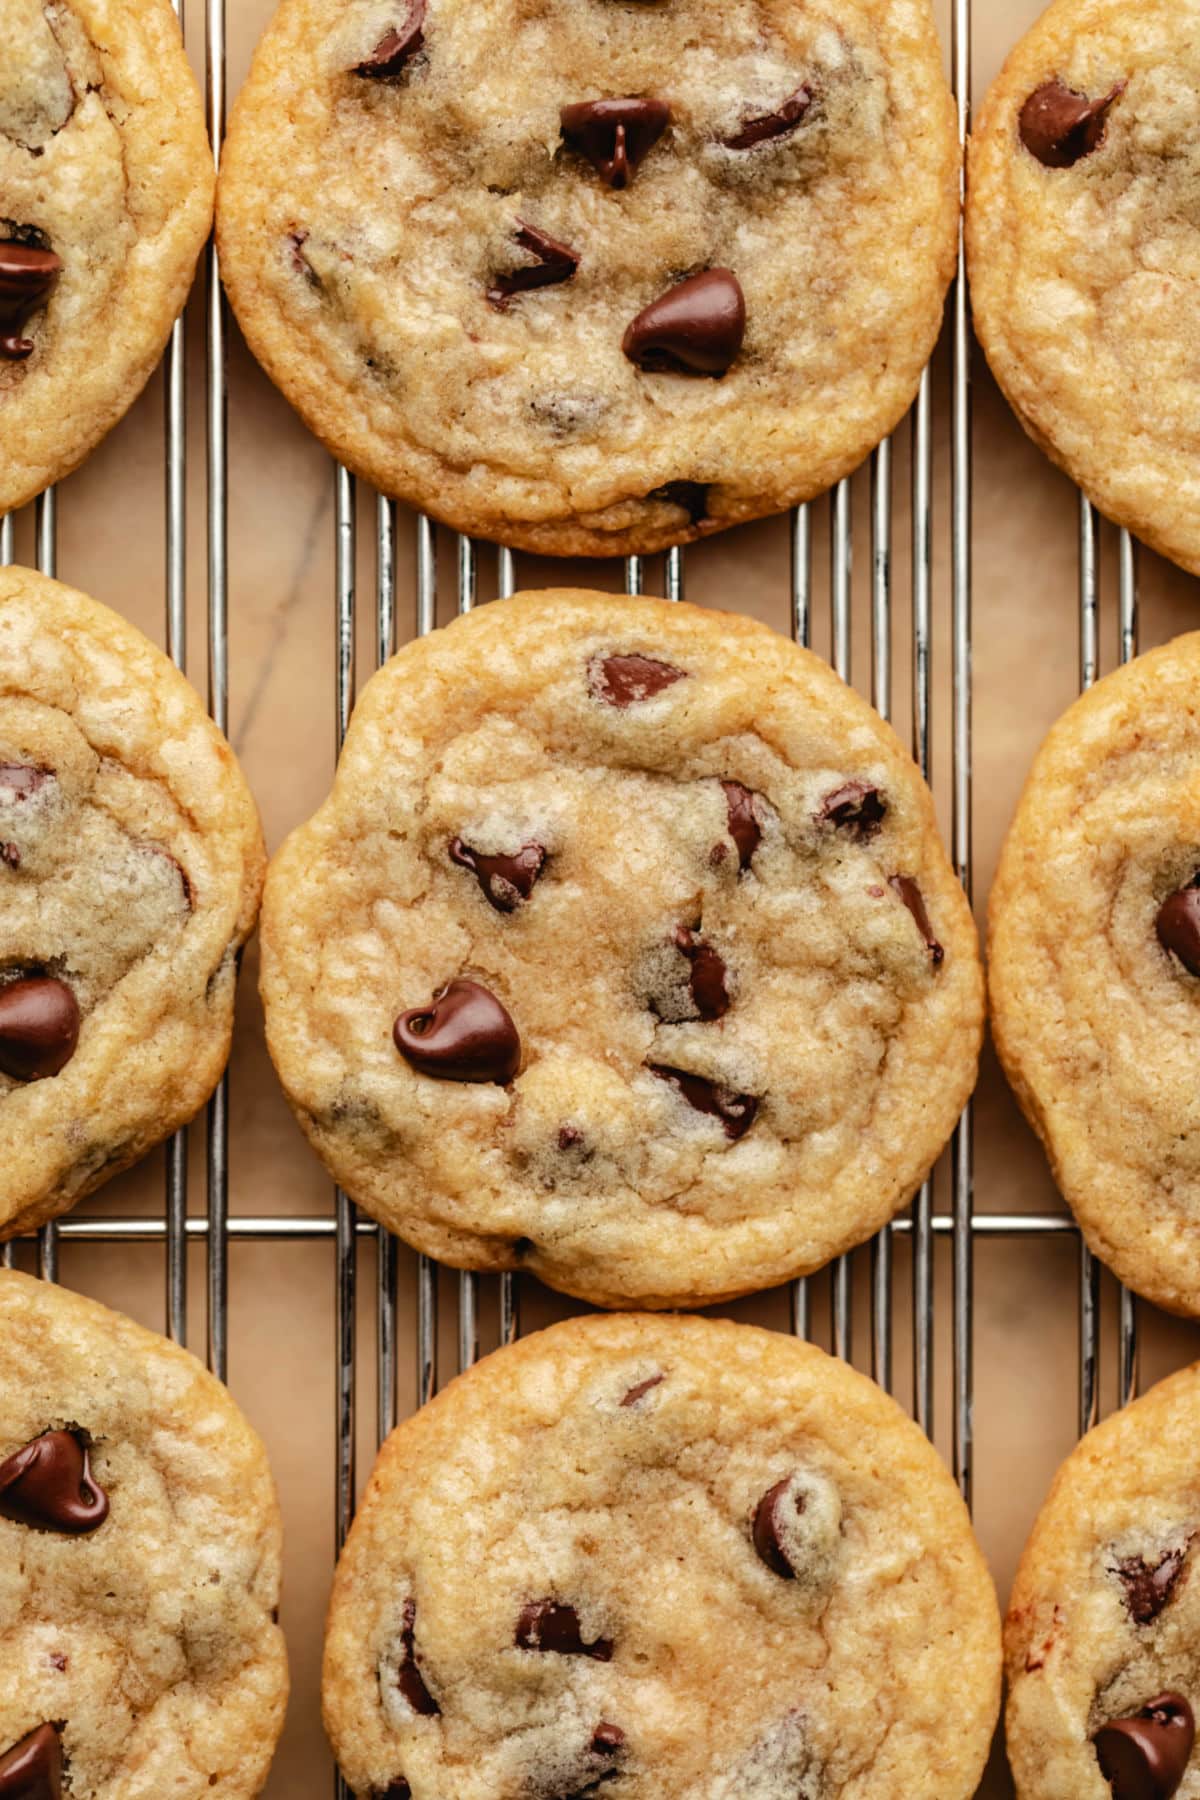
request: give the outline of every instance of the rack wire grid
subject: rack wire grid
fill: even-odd
[[[189,1212],[187,1128],[168,1143],[162,1217],[67,1217],[37,1233],[36,1264],[43,1279],[57,1280],[60,1241],[164,1244],[166,1330],[175,1342],[188,1342],[188,1246],[199,1240],[206,1256],[207,1363],[224,1380],[228,1369],[230,1244],[235,1241],[330,1240],[336,1289],[335,1534],[339,1550],[352,1523],[356,1486],[358,1248],[365,1238],[376,1241],[376,1432],[380,1442],[398,1422],[399,1259],[413,1254],[365,1218],[339,1189],[330,1216],[254,1216],[230,1211],[228,1075],[204,1115],[206,1187],[204,1212]],[[1099,1410],[1100,1272],[1071,1219],[1059,1213],[978,1213],[975,1208],[972,1112],[969,1104],[954,1134],[949,1156],[950,1207],[935,1211],[933,1177],[868,1247],[870,1364],[877,1382],[893,1390],[894,1248],[901,1238],[911,1245],[912,1415],[932,1436],[935,1376],[934,1246],[948,1238],[952,1254],[952,1460],[955,1479],[970,1505],[974,1472],[973,1252],[981,1239],[1069,1237],[1078,1242],[1078,1430],[1095,1424]],[[952,859],[968,895],[972,887],[972,341],[962,244],[947,323],[950,367],[950,558]],[[214,244],[194,305],[205,310],[206,361],[208,705],[218,727],[228,730],[230,580],[227,319]],[[907,427],[911,445],[911,708],[914,757],[926,777],[931,773],[935,481],[932,367],[925,375]],[[812,644],[817,604],[813,546],[828,507],[829,639],[833,667],[848,681],[851,673],[852,482],[847,478],[824,500],[797,508],[791,519],[790,627],[797,642]],[[184,320],[175,325],[165,357],[165,643],[181,670],[186,660],[186,352]],[[893,699],[894,443],[888,439],[870,458],[871,695],[878,712],[889,718]],[[339,751],[354,705],[358,530],[355,481],[335,466],[335,725]],[[1083,691],[1099,677],[1101,620],[1099,519],[1079,496],[1079,685]],[[856,1320],[852,1254],[821,1275],[793,1283],[790,1320],[796,1334],[811,1335],[816,1284],[827,1280],[830,1349],[849,1360]],[[385,662],[397,646],[397,504],[376,496],[375,661]],[[415,1289],[416,1404],[428,1402],[438,1386],[438,1267],[418,1256]],[[226,0],[205,0],[206,114],[218,161],[226,116]],[[478,601],[480,554],[494,554],[498,602],[517,588],[514,555],[456,537],[457,610],[468,613]],[[966,141],[971,105],[972,0],[952,0],[951,60],[960,139]],[[428,517],[416,519],[416,634],[435,629],[438,532]],[[1137,546],[1121,532],[1118,567],[1119,652],[1125,663],[1138,649]],[[480,1354],[481,1278],[462,1272],[457,1276],[457,1364],[467,1369]],[[1137,1303],[1119,1291],[1117,1395],[1121,1405],[1137,1392]],[[58,503],[53,488],[35,502],[34,537],[38,570],[54,576],[57,564]],[[520,1333],[520,1276],[495,1277],[499,1343],[508,1344]],[[685,591],[685,553],[674,548],[664,558],[665,597],[680,601]],[[625,562],[625,591],[640,594],[647,576],[643,558]],[[0,519],[0,565],[14,561],[14,519]],[[14,1244],[0,1247],[0,1266],[14,1266]],[[349,1792],[335,1775],[335,1795]]]

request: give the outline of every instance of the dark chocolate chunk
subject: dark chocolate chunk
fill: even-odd
[[[665,1378],[665,1374],[657,1373],[636,1384],[627,1391],[620,1403],[622,1409],[634,1406],[649,1392],[661,1385]]]
[[[354,68],[353,73],[361,77],[384,81],[395,81],[402,76],[408,64],[423,48],[426,0],[410,0],[408,18],[403,26],[389,29],[369,56]]]
[[[691,1107],[704,1114],[720,1119],[729,1138],[736,1141],[746,1134],[753,1124],[759,1104],[757,1097],[737,1094],[701,1076],[666,1065],[646,1064],[651,1073],[674,1084]]]
[[[0,1516],[38,1530],[71,1535],[84,1535],[99,1529],[109,1515],[108,1497],[91,1475],[87,1438],[74,1430],[51,1430],[37,1437],[0,1462]]]
[[[25,800],[43,788],[53,777],[53,771],[39,766],[24,764],[0,763],[0,801],[8,802]]]
[[[757,795],[735,781],[723,781],[721,785],[726,796],[729,833],[737,848],[741,871],[748,870],[763,836],[757,804]]]
[[[448,847],[452,862],[474,873],[484,896],[495,909],[504,913],[513,913],[522,902],[528,900],[546,861],[545,847],[533,842],[525,843],[512,855],[500,854],[490,855],[474,850],[457,836]]]
[[[53,1724],[44,1723],[0,1756],[0,1800],[62,1800],[62,1753],[59,1733]]]
[[[506,310],[514,295],[570,281],[576,273],[581,259],[577,252],[522,220],[518,220],[515,238],[517,245],[536,260],[496,276],[487,294],[487,301],[498,310]]]
[[[594,659],[589,666],[590,684],[593,692],[608,705],[622,709],[654,697],[675,683],[687,677],[685,672],[668,663],[639,654],[628,654]]]
[[[62,270],[61,259],[51,250],[12,240],[0,241],[0,357],[16,361],[26,359],[33,351],[35,343],[21,335],[28,320],[45,305]]]
[[[1192,1710],[1185,1696],[1170,1691],[1153,1698],[1135,1714],[1110,1722],[1096,1733],[1093,1740],[1101,1773],[1111,1785],[1114,1800],[1168,1800],[1176,1793],[1184,1777],[1193,1746],[1195,1731]]]
[[[503,1085],[515,1078],[520,1063],[521,1043],[511,1016],[493,993],[480,983],[459,977],[436,992],[430,1005],[405,1012],[396,1019],[392,1032],[398,1050],[418,1071],[437,1078],[465,1082],[492,1082]]]
[[[562,136],[569,146],[587,158],[611,188],[625,189],[646,156],[665,131],[672,117],[669,105],[657,99],[629,97],[603,99],[564,106],[560,114]]]
[[[1150,1624],[1169,1602],[1186,1563],[1187,1548],[1170,1550],[1154,1563],[1140,1557],[1127,1558],[1116,1565],[1112,1572],[1118,1576],[1125,1590],[1125,1602],[1131,1618],[1139,1625]]]
[[[690,930],[680,926],[675,932],[674,941],[677,947],[691,962],[690,991],[700,1017],[710,1021],[719,1019],[728,1011],[731,1003],[726,986],[726,965],[718,953]]]
[[[515,1636],[517,1648],[566,1655],[584,1656],[603,1662],[611,1661],[613,1647],[611,1641],[600,1638],[589,1644],[583,1640],[578,1614],[573,1607],[549,1598],[525,1604],[519,1616]]]
[[[703,272],[676,285],[642,311],[628,326],[621,346],[626,357],[645,371],[722,377],[737,358],[744,341],[746,325],[746,302],[738,279],[730,269],[718,268]]]
[[[774,1572],[785,1579],[794,1579],[796,1572],[787,1554],[785,1543],[787,1532],[785,1509],[796,1505],[791,1478],[785,1478],[776,1484],[766,1493],[756,1509],[753,1525],[753,1542],[759,1558]]]
[[[1159,909],[1156,919],[1156,930],[1159,942],[1166,951],[1175,955],[1189,974],[1200,977],[1200,874],[1196,874],[1190,883],[1168,897]]]
[[[832,792],[824,799],[817,820],[829,824],[860,841],[866,841],[877,832],[887,812],[887,804],[876,787],[854,779]]]
[[[417,1663],[415,1641],[416,1602],[411,1598],[404,1604],[401,1637],[401,1643],[405,1658],[398,1670],[396,1680],[397,1687],[414,1712],[420,1716],[438,1716],[441,1708],[428,1690]]]
[[[1097,150],[1102,143],[1106,132],[1108,111],[1125,90],[1126,81],[1118,82],[1104,97],[1093,101],[1073,90],[1056,78],[1037,88],[1028,98],[1021,109],[1019,125],[1021,139],[1027,149],[1045,166],[1058,169],[1071,167]]]
[[[944,949],[934,936],[921,891],[917,883],[909,877],[901,875],[889,876],[889,884],[899,897],[911,915],[926,944],[935,968],[941,965],[944,959]]]
[[[599,1754],[615,1754],[625,1746],[626,1734],[619,1726],[602,1721],[592,1738],[592,1748]]]
[[[686,513],[694,526],[708,517],[709,485],[689,480],[673,480],[651,491],[647,498],[675,506]]]
[[[773,112],[745,120],[737,132],[721,140],[726,148],[741,151],[750,149],[763,142],[789,135],[799,127],[811,107],[813,96],[811,88],[807,84],[803,84]]]
[[[55,1076],[70,1062],[78,1043],[80,1016],[77,1002],[71,988],[55,977],[30,975],[0,987],[0,1071],[14,1080],[28,1082]]]

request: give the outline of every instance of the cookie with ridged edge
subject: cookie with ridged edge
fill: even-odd
[[[162,653],[116,613],[66,586],[22,568],[0,569],[0,1238],[14,1236],[58,1215],[192,1117],[210,1097],[229,1055],[239,952],[256,920],[266,858],[256,808],[230,746],[207,717],[198,694]]]
[[[1029,435],[1077,482],[1104,513],[1192,572],[1200,572],[1200,380],[1193,352],[1197,285],[1193,214],[1200,163],[1200,8],[1196,0],[1157,0],[1155,5],[1130,7],[1119,0],[1057,0],[1014,50],[980,111],[970,147],[967,228],[974,323],[993,372]]]
[[[1200,674],[1200,634],[1187,635],[1107,676],[1065,713],[1038,754],[1003,850],[991,899],[990,990],[993,1034],[1006,1072],[1093,1251],[1129,1286],[1172,1312],[1200,1314],[1200,1143],[1193,1061],[1200,1016],[1200,944],[1186,935],[1200,862],[1200,733],[1194,701]]]
[[[169,1794],[181,1800],[250,1800],[263,1786],[283,1721],[289,1683],[284,1641],[274,1617],[280,1591],[281,1525],[275,1491],[262,1444],[225,1389],[187,1352],[91,1300],[12,1272],[0,1271],[0,1653],[0,1771],[21,1745],[47,1783],[5,1788],[6,1792],[58,1797],[55,1767],[65,1765],[61,1794],[86,1800]],[[84,1530],[63,1530],[62,1491],[67,1464],[84,1456],[91,1515]],[[37,1454],[36,1479],[23,1464]]]
[[[968,1800],[982,1772],[999,1706],[1000,1634],[995,1595],[958,1492],[929,1442],[883,1391],[847,1366],[786,1335],[697,1318],[618,1315],[571,1320],[493,1354],[398,1429],[383,1448],[337,1572],[326,1635],[324,1718],[343,1771],[356,1795],[411,1794],[413,1800],[547,1800],[609,1791],[632,1800],[893,1800],[901,1794]]]
[[[156,365],[187,294],[212,218],[214,176],[201,102],[169,0],[0,0],[0,210],[0,516],[72,471],[127,411]]]
[[[910,1197],[944,1145],[974,1080],[984,1003],[972,915],[939,841],[931,796],[892,730],[819,659],[750,619],[652,600],[554,590],[497,602],[401,650],[360,696],[331,797],[273,858],[264,899],[261,976],[270,1051],[300,1123],[338,1181],[371,1213],[420,1249],[459,1267],[527,1270],[594,1303],[662,1306],[741,1294],[811,1270],[872,1233]]]
[[[1192,1755],[1188,1715],[1199,1709],[1200,1583],[1195,1576],[1200,1517],[1195,1471],[1195,1444],[1200,1422],[1200,1366],[1172,1375],[1089,1433],[1060,1469],[1021,1559],[1005,1627],[1008,1751],[1020,1800],[1120,1800],[1154,1792],[1187,1800],[1199,1790],[1200,1754]],[[1145,1752],[1159,1756],[1161,1786],[1110,1784],[1113,1728],[1128,1739],[1133,1726],[1127,1781],[1146,1770]],[[1159,1719],[1140,1717],[1151,1702],[1162,1702]]]
[[[362,477],[459,529],[546,554],[615,555],[693,539],[813,496],[849,472],[904,415],[936,339],[957,242],[958,140],[929,0],[674,0],[658,5],[593,0],[282,0],[234,110],[222,165],[218,228],[226,286],[252,350],[313,431]],[[682,282],[726,270],[705,300]],[[665,297],[676,316],[653,315],[630,341],[631,326]],[[579,115],[579,108],[616,102],[633,111]]]

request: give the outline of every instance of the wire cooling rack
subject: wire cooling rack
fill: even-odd
[[[358,1251],[364,1239],[375,1240],[377,1433],[380,1441],[398,1422],[399,1269],[412,1253],[362,1217],[339,1189],[330,1216],[256,1216],[230,1210],[228,1076],[194,1130],[206,1134],[204,1210],[189,1210],[187,1129],[175,1135],[167,1149],[162,1217],[68,1217],[39,1231],[36,1255],[42,1277],[57,1279],[59,1240],[163,1243],[165,1257],[166,1329],[176,1342],[188,1340],[188,1247],[197,1240],[205,1246],[208,1365],[223,1379],[228,1367],[230,1243],[237,1241],[329,1240],[336,1288],[336,1548],[351,1527],[356,1489]],[[949,1151],[949,1205],[937,1211],[933,1178],[861,1255],[870,1259],[867,1307],[873,1375],[891,1391],[898,1240],[910,1244],[913,1416],[932,1435],[935,1394],[934,1244],[951,1243],[952,1462],[961,1492],[971,1502],[974,1470],[973,1254],[981,1239],[1071,1237],[1078,1242],[1079,1370],[1078,1426],[1082,1433],[1098,1418],[1099,1270],[1070,1219],[1058,1213],[978,1213],[975,1208],[972,1115],[968,1105]],[[948,319],[950,406],[949,535],[951,811],[953,864],[969,895],[972,883],[972,546],[971,331],[961,248]],[[209,249],[205,284],[193,304],[205,310],[206,364],[208,705],[216,724],[228,729],[229,474],[226,316],[214,247]],[[932,771],[935,503],[933,374],[927,371],[907,425],[910,471],[911,748],[924,774]],[[828,521],[828,641],[834,669],[850,679],[854,529],[850,479],[824,500],[799,508],[791,518],[790,622],[796,640],[812,643],[818,608],[815,545]],[[176,325],[165,357],[165,643],[180,669],[186,661],[186,349],[183,321]],[[881,715],[893,712],[895,444],[889,439],[870,458],[870,573],[871,697]],[[335,723],[339,749],[354,705],[358,536],[356,483],[335,467]],[[476,606],[482,556],[494,557],[494,585],[500,604],[517,586],[513,554],[447,535],[420,517],[415,525],[415,632],[422,635],[436,626],[438,542],[454,544],[459,612]],[[805,1337],[817,1321],[816,1286],[828,1283],[829,1346],[849,1360],[857,1327],[853,1256],[845,1256],[825,1274],[792,1285],[791,1323]],[[1099,674],[1101,617],[1099,520],[1079,497],[1079,687],[1090,687]],[[374,660],[385,662],[398,638],[398,517],[395,503],[375,496]],[[422,1405],[438,1387],[439,1270],[425,1257],[416,1258],[415,1317],[416,1399]],[[206,0],[206,106],[213,144],[222,143],[226,109],[226,0]],[[952,69],[961,138],[969,129],[972,0],[952,0]],[[1136,655],[1138,630],[1136,545],[1121,533],[1117,581],[1120,660]],[[457,1364],[467,1368],[480,1354],[481,1282],[473,1273],[457,1276]],[[1137,1384],[1137,1316],[1132,1295],[1119,1291],[1117,1396],[1123,1404]],[[59,508],[52,489],[35,502],[36,566],[55,575]],[[498,1341],[510,1343],[520,1332],[520,1276],[497,1278]],[[677,548],[663,559],[663,588],[670,601],[685,596],[685,557]],[[648,575],[642,558],[625,565],[625,590],[640,593]],[[0,565],[14,560],[14,520],[0,520]],[[14,1246],[0,1248],[0,1265],[12,1266]]]

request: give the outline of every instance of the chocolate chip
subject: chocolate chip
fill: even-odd
[[[516,244],[535,258],[534,262],[497,276],[486,296],[489,303],[498,310],[505,310],[515,295],[569,281],[576,274],[581,258],[577,252],[523,221],[518,219],[515,237]]]
[[[550,1599],[526,1603],[519,1616],[515,1636],[517,1648],[566,1655],[580,1655],[604,1662],[611,1661],[613,1647],[611,1641],[600,1638],[589,1644],[583,1641],[578,1614],[573,1607]]]
[[[726,268],[707,270],[678,284],[642,311],[627,328],[621,346],[626,357],[645,371],[723,377],[743,346],[746,326],[745,296],[736,276]]]
[[[749,149],[765,141],[789,135],[797,129],[810,109],[814,97],[808,84],[803,84],[773,112],[747,119],[736,133],[721,140],[726,148],[741,151]]]
[[[877,832],[887,812],[887,804],[876,788],[858,780],[854,780],[831,792],[824,800],[817,816],[818,822],[827,823],[860,841],[866,841]]]
[[[1101,1774],[1111,1784],[1114,1800],[1168,1800],[1177,1792],[1187,1768],[1195,1736],[1193,1713],[1186,1697],[1170,1691],[1154,1698],[1133,1715],[1108,1723],[1093,1738]]]
[[[564,106],[560,114],[562,136],[569,146],[587,158],[610,187],[621,190],[627,187],[638,167],[666,130],[671,118],[670,106],[658,99],[629,97],[603,99]]]
[[[1175,955],[1191,975],[1200,976],[1200,874],[1196,874],[1191,882],[1164,900],[1156,918],[1156,930],[1159,942],[1166,951]]]
[[[53,778],[53,771],[44,767],[24,764],[0,763],[0,802],[23,801],[39,791]]]
[[[62,262],[55,252],[29,244],[10,240],[0,242],[0,357],[20,361],[32,355],[34,342],[21,336],[26,323],[47,301],[62,270]]]
[[[760,1502],[756,1510],[753,1526],[753,1540],[756,1552],[765,1564],[784,1579],[794,1579],[796,1571],[784,1546],[784,1540],[788,1532],[787,1508],[795,1509],[796,1505],[791,1478],[785,1478],[770,1489]]]
[[[400,1778],[395,1781],[383,1792],[382,1800],[412,1800],[412,1789],[406,1780]]]
[[[675,1085],[690,1106],[701,1113],[720,1119],[729,1138],[736,1141],[749,1131],[754,1122],[759,1102],[756,1097],[738,1094],[696,1074],[665,1065],[646,1064],[652,1074]]]
[[[564,1125],[558,1132],[557,1142],[559,1150],[564,1153],[568,1151],[579,1147],[584,1141],[584,1134],[576,1127],[572,1125]]]
[[[58,1672],[66,1672],[69,1665],[68,1657],[64,1654],[60,1652],[51,1652],[48,1659],[52,1667]]]
[[[731,1003],[726,986],[726,965],[718,953],[690,930],[679,926],[674,935],[675,946],[691,961],[690,992],[701,1018],[710,1021],[719,1019],[728,1011]]]
[[[738,851],[740,868],[743,872],[748,869],[761,842],[763,834],[757,802],[759,797],[736,781],[722,781],[722,787],[727,801],[728,829]]]
[[[592,690],[605,704],[622,709],[651,699],[677,682],[686,678],[686,672],[665,662],[638,654],[628,654],[594,659],[589,666],[589,679]]]
[[[1022,143],[1045,166],[1058,169],[1071,167],[1100,148],[1106,132],[1108,111],[1125,90],[1126,81],[1118,82],[1103,98],[1093,101],[1068,87],[1056,78],[1037,88],[1028,98],[1021,109],[1019,126]]]
[[[46,1723],[38,1727],[0,1757],[0,1800],[62,1800],[62,1754],[59,1733],[53,1724]]]
[[[661,1385],[665,1379],[665,1374],[657,1373],[636,1384],[627,1391],[620,1402],[621,1408],[628,1408],[634,1406],[649,1392]]]
[[[423,47],[426,0],[410,0],[408,18],[403,26],[390,28],[370,55],[353,69],[353,73],[361,77],[384,81],[394,81],[401,77],[410,61]]]
[[[512,855],[500,854],[490,855],[474,850],[457,836],[448,847],[452,862],[474,873],[484,896],[495,909],[504,913],[513,913],[522,901],[528,900],[546,861],[546,850],[534,841],[524,844]]]
[[[619,1726],[602,1721],[592,1738],[592,1748],[599,1754],[615,1754],[625,1746],[626,1734]]]
[[[676,480],[666,483],[652,491],[646,498],[674,506],[685,512],[694,526],[708,518],[709,485],[687,480]]]
[[[91,1476],[87,1438],[74,1430],[53,1430],[43,1433],[0,1462],[0,1516],[35,1529],[70,1535],[86,1535],[98,1529],[109,1516],[108,1497]]]
[[[79,1008],[73,992],[63,981],[47,976],[26,976],[0,988],[0,1071],[14,1080],[29,1082],[54,1076],[66,1066],[76,1051],[80,1022]]]
[[[404,1605],[402,1622],[401,1641],[404,1658],[397,1671],[396,1686],[416,1714],[426,1717],[440,1715],[440,1707],[429,1691],[417,1665],[415,1641],[416,1600],[408,1599]]]
[[[291,261],[294,271],[303,277],[309,287],[318,292],[323,291],[323,284],[319,275],[305,254],[304,247],[310,236],[309,231],[295,231],[288,234],[288,242],[291,248]]]
[[[901,875],[889,876],[889,885],[897,894],[913,918],[930,953],[934,968],[941,966],[944,959],[944,949],[934,936],[921,891],[917,883],[909,877]]]
[[[1152,1622],[1169,1602],[1185,1565],[1187,1552],[1186,1547],[1168,1551],[1156,1562],[1152,1563],[1140,1557],[1128,1558],[1115,1565],[1112,1572],[1118,1576],[1125,1590],[1125,1603],[1132,1619],[1141,1626]]]
[[[488,988],[474,981],[459,977],[436,992],[430,1005],[405,1012],[396,1019],[392,1032],[398,1050],[419,1072],[438,1078],[463,1082],[492,1082],[503,1085],[515,1078],[520,1062],[521,1047],[517,1030],[507,1010]]]

